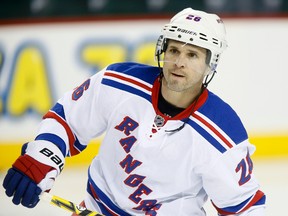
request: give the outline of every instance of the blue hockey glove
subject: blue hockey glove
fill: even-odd
[[[17,205],[21,203],[24,206],[31,208],[35,207],[36,205],[39,201],[39,196],[41,192],[41,190],[34,181],[17,170],[13,168],[10,168],[3,182],[3,186],[6,190],[6,195],[10,197],[14,195],[12,202]]]

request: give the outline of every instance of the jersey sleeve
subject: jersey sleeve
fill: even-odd
[[[220,215],[227,215],[244,213],[246,212],[255,210],[255,214],[248,214],[256,216],[259,208],[264,208],[265,202],[265,194],[260,190],[258,181],[256,179],[253,174],[253,163],[250,156],[254,153],[255,147],[246,140],[226,152],[214,163],[203,177],[203,185],[214,206]]]
[[[62,152],[64,156],[72,156],[77,154],[84,150],[91,139],[100,135],[105,131],[106,127],[105,115],[103,113],[104,109],[103,108],[105,102],[101,100],[99,94],[101,90],[101,82],[105,68],[104,70],[97,73],[72,90],[65,93],[63,97],[57,101],[57,102],[48,112],[43,118],[36,140],[43,140],[48,141],[58,146],[58,147]]]

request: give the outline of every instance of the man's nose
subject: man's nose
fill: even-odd
[[[178,67],[185,67],[186,65],[186,61],[184,57],[180,55],[180,57],[179,55],[175,62],[175,65]]]

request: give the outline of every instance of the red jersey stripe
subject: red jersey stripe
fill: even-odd
[[[198,120],[206,126],[216,134],[229,148],[232,148],[233,146],[221,133],[204,119],[195,113],[193,113],[192,116]]]
[[[68,125],[64,119],[55,113],[50,111],[48,111],[48,113],[43,116],[43,119],[49,118],[53,118],[54,119],[61,124],[64,128],[67,134],[69,142],[70,152],[71,156],[76,155],[80,153],[80,151],[74,147],[75,140],[76,140],[74,135],[71,129]]]
[[[106,76],[110,76],[113,77],[126,81],[130,83],[132,83],[140,87],[146,89],[144,90],[151,91],[152,89],[152,88],[144,84],[130,78],[125,77],[114,73],[107,72],[106,71],[104,75]]]

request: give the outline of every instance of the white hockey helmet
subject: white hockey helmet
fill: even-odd
[[[155,56],[158,57],[164,52],[166,51],[167,45],[167,39],[170,39],[183,42],[188,44],[192,44],[206,49],[210,51],[210,58],[207,62],[211,70],[211,71],[215,71],[221,54],[227,46],[226,37],[226,32],[225,27],[222,20],[216,14],[212,14],[190,8],[186,8],[175,15],[170,21],[170,23],[165,25],[162,30],[162,34],[158,39],[155,52]]]

